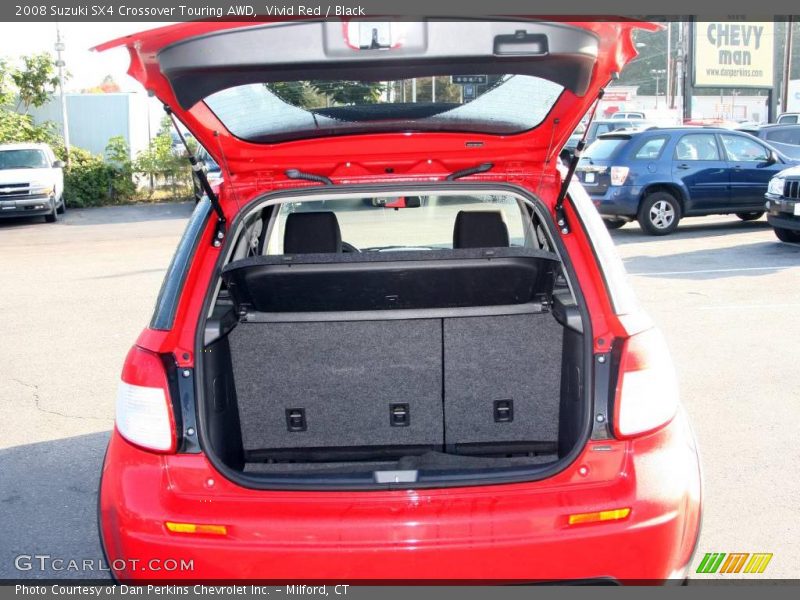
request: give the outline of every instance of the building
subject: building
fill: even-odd
[[[153,116],[152,111],[152,104],[144,93],[126,93],[120,92],[98,94],[70,93],[66,94],[70,139],[71,145],[85,149],[95,154],[103,154],[109,139],[115,136],[122,136],[130,146],[132,159],[139,152],[147,148],[149,141],[151,128],[157,129],[160,116]],[[37,125],[51,120],[60,130],[62,126],[62,116],[59,96],[55,95],[48,103],[39,108],[31,107],[29,113]]]

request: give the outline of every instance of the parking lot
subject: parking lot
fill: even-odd
[[[39,576],[86,577],[86,572],[18,572],[13,557],[22,554],[45,554],[64,559],[100,559],[95,513],[96,491],[107,434],[113,423],[116,384],[125,354],[150,315],[162,276],[193,205],[180,204],[67,211],[66,218],[53,226],[36,220],[0,221],[0,253],[5,292],[0,297],[1,330],[0,361],[0,578]],[[797,424],[800,420],[800,389],[796,378],[800,332],[800,246],[779,243],[764,219],[746,224],[731,216],[684,220],[676,234],[661,238],[647,237],[632,223],[612,233],[642,304],[667,336],[678,370],[684,403],[691,416],[701,450],[705,481],[705,514],[698,558],[705,552],[773,552],[768,574],[771,578],[796,578],[800,555],[800,480],[797,476]]]

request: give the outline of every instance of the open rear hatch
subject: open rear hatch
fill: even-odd
[[[629,21],[567,22],[554,23],[528,19],[480,21],[431,19],[417,22],[313,21],[266,23],[183,23],[130,36],[98,46],[99,50],[126,45],[132,58],[129,73],[170,108],[220,165],[227,185],[260,183],[276,186],[286,181],[285,171],[300,167],[339,182],[414,176],[436,177],[488,162],[496,172],[553,169],[560,149],[603,88],[636,53],[631,34],[637,29],[655,29],[655,24]],[[421,138],[415,132],[441,134]],[[394,168],[385,170],[389,158]]]
[[[225,183],[216,207],[223,213],[219,275],[211,284],[198,332],[198,420],[206,453],[223,473],[247,486],[269,488],[361,488],[379,485],[436,486],[530,480],[554,474],[578,455],[590,431],[592,339],[581,291],[552,217],[560,178],[555,170],[560,149],[607,82],[634,56],[633,30],[657,26],[636,22],[543,22],[531,19],[481,21],[432,19],[416,22],[313,21],[269,23],[185,23],[130,36],[99,47],[128,46],[132,74],[179,118],[221,167]],[[340,200],[358,205],[340,214],[345,219],[377,210],[392,215],[435,206],[407,198],[435,198],[447,219],[439,245],[424,248],[384,246],[357,252],[326,216]],[[523,223],[519,239],[511,239],[495,218],[499,202],[509,202]],[[546,196],[507,185],[513,172],[517,182],[549,175],[555,183]],[[300,215],[311,205],[302,234],[283,232],[282,211]],[[270,238],[279,232],[300,241],[269,251]],[[415,232],[429,231],[428,220],[405,224]],[[476,209],[490,216],[460,217]],[[399,230],[386,229],[384,243]]]

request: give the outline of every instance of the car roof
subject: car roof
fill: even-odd
[[[48,145],[44,143],[10,143],[6,144],[0,144],[0,151],[5,150],[48,150],[50,149]]]
[[[795,129],[800,128],[800,124],[796,123],[782,123],[780,124],[776,123],[771,124],[766,124],[758,126],[756,129],[760,131],[775,130]]]

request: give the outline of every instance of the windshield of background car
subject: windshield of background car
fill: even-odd
[[[32,149],[17,149],[15,150],[6,150],[0,151],[0,170],[17,169],[32,169],[47,168],[50,166],[43,151]]]
[[[583,154],[584,158],[595,160],[605,160],[610,158],[620,146],[627,142],[629,138],[605,138],[603,139],[598,139],[591,143]]]
[[[383,81],[292,81],[241,85],[217,92],[204,99],[207,105],[234,136],[251,142],[272,143],[305,138],[372,132],[413,131],[457,131],[505,135],[523,132],[537,127],[551,110],[564,88],[556,83],[534,76],[506,74],[502,75],[447,76]]]
[[[346,199],[292,202],[282,204],[271,230],[266,253],[273,255],[283,254],[283,242],[286,217],[293,212],[331,211],[336,215],[341,232],[342,242],[354,246],[361,251],[447,249],[453,249],[453,235],[456,217],[460,211],[494,211],[500,213],[507,227],[511,246],[526,246],[526,233],[530,223],[525,206],[513,196],[501,194],[470,195],[374,196]]]

